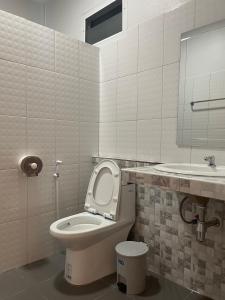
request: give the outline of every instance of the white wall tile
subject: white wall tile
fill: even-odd
[[[93,166],[92,162],[84,162],[80,164],[79,179],[80,190],[79,193],[79,209],[84,208],[84,204],[86,195],[89,182],[93,170]]]
[[[117,96],[117,120],[119,121],[132,120],[136,120],[137,116],[137,76],[135,75],[131,75],[129,76],[123,77],[118,79]]]
[[[99,81],[99,48],[86,44],[82,42],[79,42],[79,76],[84,79],[97,82]]]
[[[150,70],[149,70],[138,74],[138,119],[146,119],[161,118],[162,104],[162,68],[158,68]]]
[[[179,65],[178,63],[174,63],[163,67],[163,91],[162,112],[162,116],[163,118],[167,118],[176,117],[177,115],[178,98],[179,86]]]
[[[28,67],[27,70],[27,117],[43,118],[54,119],[55,117],[55,73],[48,71],[32,67]]]
[[[60,74],[56,74],[56,84],[55,88],[56,106],[56,119],[69,120],[78,121],[79,119],[79,82],[78,78]]]
[[[59,181],[59,201],[60,209],[62,208],[69,207],[73,207],[77,209],[78,205],[79,197],[79,165],[77,164],[63,164],[61,167]]]
[[[110,42],[110,44],[109,45],[105,45],[100,48],[100,78],[101,82],[102,82],[114,79],[117,77],[117,63],[118,55],[117,46],[117,42]]]
[[[161,119],[154,119],[152,120],[142,120],[137,122],[137,158],[138,160],[142,160],[154,162],[160,162],[160,158],[161,136]]]
[[[181,148],[176,145],[176,140],[177,132],[176,127],[177,123],[177,119],[175,118],[169,118],[167,119],[163,119],[162,122],[162,132],[161,153],[161,162],[166,163],[176,162],[189,163],[190,161],[190,154],[191,150],[188,148]]]
[[[35,155],[39,156],[42,160],[44,165],[53,165],[55,162],[55,122],[54,120],[46,119],[39,119],[29,118],[27,122],[28,122],[27,127],[28,151],[29,155]]]
[[[98,122],[99,118],[99,84],[96,82],[80,79],[80,105],[79,103],[80,111],[80,121],[93,122]]]
[[[188,31],[194,28],[195,3],[193,0],[166,14],[164,20],[164,64],[172,63],[178,61],[180,57],[180,39],[181,33]]]
[[[0,255],[0,272],[52,255],[58,248],[55,243],[55,239],[49,235],[49,226],[56,219],[55,204],[55,180],[54,176],[56,156],[63,161],[64,165],[60,167],[60,215],[64,216],[75,213],[80,209],[84,202],[79,197],[81,190],[89,181],[90,175],[87,166],[91,167],[91,155],[98,154],[99,116],[99,51],[96,47],[82,44],[80,50],[81,60],[78,64],[79,54],[78,41],[56,32],[56,48],[55,44],[55,32],[50,29],[4,12],[0,11],[0,165],[0,185],[2,197],[0,207],[0,242],[1,246]],[[18,160],[25,155],[38,155],[43,161],[43,169],[38,177],[26,178],[18,168]],[[80,158],[85,169],[81,171],[79,166]],[[80,117],[88,122],[79,124]],[[79,76],[89,80],[83,80],[80,86]],[[81,134],[81,146],[79,146],[79,130]],[[82,108],[82,114],[80,114],[80,103]]]
[[[3,60],[0,60],[0,114],[5,115],[26,116],[26,67],[23,65]]]
[[[118,76],[120,77],[135,73],[137,72],[138,58],[138,28],[135,28],[125,32],[125,36],[122,37],[118,42]]]
[[[56,160],[62,160],[64,164],[73,164],[78,162],[79,160],[79,123],[77,122],[61,120],[57,120],[56,123]]]
[[[54,71],[55,67],[55,58],[54,31],[48,28],[32,22],[26,20],[27,40],[27,44],[26,63],[30,66],[34,66],[36,67]]]
[[[62,73],[67,75],[74,76],[74,77],[78,76],[79,68],[79,42],[61,33],[57,32],[55,34],[55,68],[56,72]]]
[[[138,70],[141,71],[162,66],[163,60],[163,16],[160,16],[149,21],[141,24],[139,27],[139,45],[138,66]]]
[[[1,259],[0,262],[0,272],[2,272],[22,265],[26,264],[27,260],[26,243],[26,220],[19,220],[12,222],[8,223],[0,224],[0,245],[1,243],[0,254]]]
[[[60,219],[63,218],[70,216],[71,216],[78,213],[79,212],[77,207],[76,209],[74,206],[73,206],[74,207],[61,208],[59,213],[59,217]],[[62,245],[61,246],[59,242],[59,248],[63,246]]]
[[[117,157],[121,158],[130,159],[136,159],[136,121],[127,121],[125,122],[118,122],[117,125],[117,151]]]
[[[212,23],[221,20],[225,18],[225,4],[224,0],[196,0],[196,9],[195,26],[198,27]]]
[[[99,118],[100,116],[100,122],[112,122],[116,120],[116,113],[117,109],[116,107],[117,87],[117,80],[112,80],[100,84],[100,113]]]
[[[26,118],[19,117],[0,116],[0,145],[1,143],[0,152],[0,169],[4,169],[17,168],[19,159],[26,153]]]
[[[0,58],[7,60],[25,64],[26,63],[27,43],[27,34],[26,36],[27,23],[25,19],[18,17],[1,10],[0,13]]]
[[[1,192],[0,213],[0,223],[3,223],[26,218],[27,202],[27,181],[25,177],[20,175],[22,174],[16,169],[14,170],[4,170],[0,171],[0,188]]]
[[[53,167],[44,166],[42,171],[41,172],[38,176],[39,177],[32,177],[28,178],[28,195],[27,193],[28,201],[28,216],[34,216],[53,211],[56,207],[55,192],[55,178],[53,177],[54,171],[55,173],[55,168]]]
[[[160,0],[150,0],[152,1],[146,0],[142,0],[140,6],[140,2],[135,0],[128,0],[128,28],[130,28],[134,26],[143,22],[143,21],[151,19],[155,17],[163,14],[165,10],[165,6],[168,2],[172,2],[170,1]]]
[[[52,223],[56,220],[55,212],[50,212],[48,213],[43,214],[36,216],[34,216],[28,219],[28,262],[32,262],[53,255],[55,251],[55,240],[49,233],[49,228]]]
[[[98,123],[86,122],[80,122],[80,161],[83,162],[90,162],[92,156],[98,155],[98,143],[99,127]]]
[[[116,122],[105,122],[99,124],[99,155],[105,157],[103,156],[110,157],[116,157],[116,148],[117,130],[117,126]]]

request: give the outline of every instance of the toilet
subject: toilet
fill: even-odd
[[[60,219],[53,223],[50,227],[50,234],[61,242],[66,248],[65,279],[70,283],[74,285],[83,285],[88,284],[115,272],[116,270],[116,261],[115,246],[120,242],[126,240],[130,230],[135,221],[135,184],[130,184],[122,185],[120,167],[112,160],[102,160],[94,169],[90,179],[85,201],[84,212]]]

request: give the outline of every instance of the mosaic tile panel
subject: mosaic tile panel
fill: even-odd
[[[225,274],[225,233],[224,228],[219,229],[213,227],[208,229],[205,243],[200,243],[196,240],[195,233],[196,225],[189,225],[182,222],[179,213],[179,204],[185,194],[168,190],[163,190],[160,188],[151,186],[147,184],[137,185],[136,222],[133,233],[135,240],[146,242],[150,248],[148,256],[148,267],[149,271],[155,272],[181,285],[217,300],[221,300],[225,298],[224,288]],[[225,215],[225,203],[211,198],[208,204],[207,217],[209,219],[215,216],[221,217],[224,223]],[[189,204],[185,211],[187,217],[193,217],[196,213],[196,204]]]
[[[196,225],[190,225],[183,222],[179,214],[179,204],[188,191],[184,188],[189,186],[189,180],[187,186],[184,179],[181,184],[183,192],[172,190],[176,185],[176,181],[169,181],[161,179],[155,181],[149,180],[149,177],[142,174],[122,172],[122,184],[129,182],[136,182],[137,191],[136,204],[136,222],[131,236],[134,240],[146,242],[149,246],[149,251],[147,259],[147,266],[149,271],[154,272],[180,285],[216,300],[225,300],[225,231],[224,227],[225,223],[225,202],[220,200],[210,199],[207,206],[207,218],[208,220],[216,216],[220,217],[223,224],[221,228],[212,227],[208,229],[205,242],[199,243],[196,239]],[[185,217],[189,219],[193,218],[197,213],[195,197],[189,195],[192,201],[188,201],[185,205],[184,210]],[[114,159],[121,168],[130,167],[138,167],[152,164],[134,161]],[[97,163],[103,158],[93,158],[93,164]]]
[[[214,177],[195,176],[187,175],[182,174],[182,177],[178,174],[164,172],[157,170],[150,166],[147,170],[145,169],[138,169],[134,167],[129,168],[127,167],[122,170],[123,181],[127,180],[127,182],[139,184],[143,183],[147,183],[156,186],[160,187],[162,189],[169,189],[174,191],[186,193],[192,195],[196,195],[225,201],[225,182],[224,178]]]

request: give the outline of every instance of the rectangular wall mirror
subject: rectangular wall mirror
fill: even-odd
[[[179,88],[178,116],[177,137],[177,144],[180,146],[189,146],[203,148],[225,148],[225,21],[223,21],[182,34],[181,39],[180,83]]]

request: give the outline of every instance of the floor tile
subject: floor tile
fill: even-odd
[[[37,287],[31,287],[33,288],[29,288],[19,293],[14,295],[14,296],[7,298],[3,299],[6,300],[38,300],[47,300],[47,298],[41,295],[41,293],[38,289]]]
[[[60,264],[60,258],[53,257],[53,258],[48,259],[44,259],[25,266],[19,269],[20,272],[25,276],[27,276],[36,282],[41,282],[49,279],[54,276],[60,272],[64,269],[64,266]]]
[[[170,281],[165,279],[164,282],[163,289],[164,297],[168,297],[165,299],[170,300],[177,300],[186,299],[189,294],[190,294],[190,290],[187,289]]]
[[[104,283],[108,284],[115,285],[117,280],[117,274],[115,273],[112,274],[107,276],[101,279]]]
[[[65,264],[65,254],[66,253],[62,252],[61,253],[54,255],[48,259],[49,263],[54,264],[56,264],[59,268],[60,270],[64,270]]]
[[[86,300],[90,300],[95,299],[100,297],[100,295],[104,295],[110,292],[112,288],[111,284],[100,280],[92,284],[84,286],[73,286],[66,282],[64,278],[64,271],[54,277],[39,284],[39,287],[43,294],[47,299],[52,300],[64,300],[68,299],[81,300],[79,299]]]
[[[96,299],[94,300],[134,300],[136,299],[134,295],[127,295],[123,293],[118,290],[117,286],[114,286],[114,287],[104,295],[102,296],[100,296]]]
[[[187,297],[188,298],[184,300],[212,300],[214,299],[204,296],[200,295],[194,292],[193,292]]]
[[[157,300],[185,300],[188,295],[189,295],[190,291],[168,280],[158,277],[156,275],[152,275],[147,277],[146,288],[145,292],[139,295],[136,295],[135,299],[138,300],[144,299]]]
[[[103,278],[94,283],[84,286],[73,286],[66,282],[64,278],[64,270],[65,254],[57,254],[48,259],[42,260],[28,265],[24,267],[0,274],[0,300],[65,300],[69,299],[78,300],[145,300],[213,300],[190,291],[174,283],[155,274],[150,273],[147,278],[146,289],[141,295],[128,295],[121,292],[118,288],[116,282],[116,273]]]
[[[150,276],[148,276],[146,282],[146,289],[142,294],[138,295],[135,296],[135,299],[139,300],[144,299],[159,300],[163,300],[164,298],[164,289],[163,291],[164,285],[164,280],[156,277]]]
[[[23,276],[17,269],[14,269],[14,270],[2,273],[0,276],[0,299],[4,298],[2,299],[8,298],[26,289],[30,286],[34,284],[32,280],[28,278]]]

